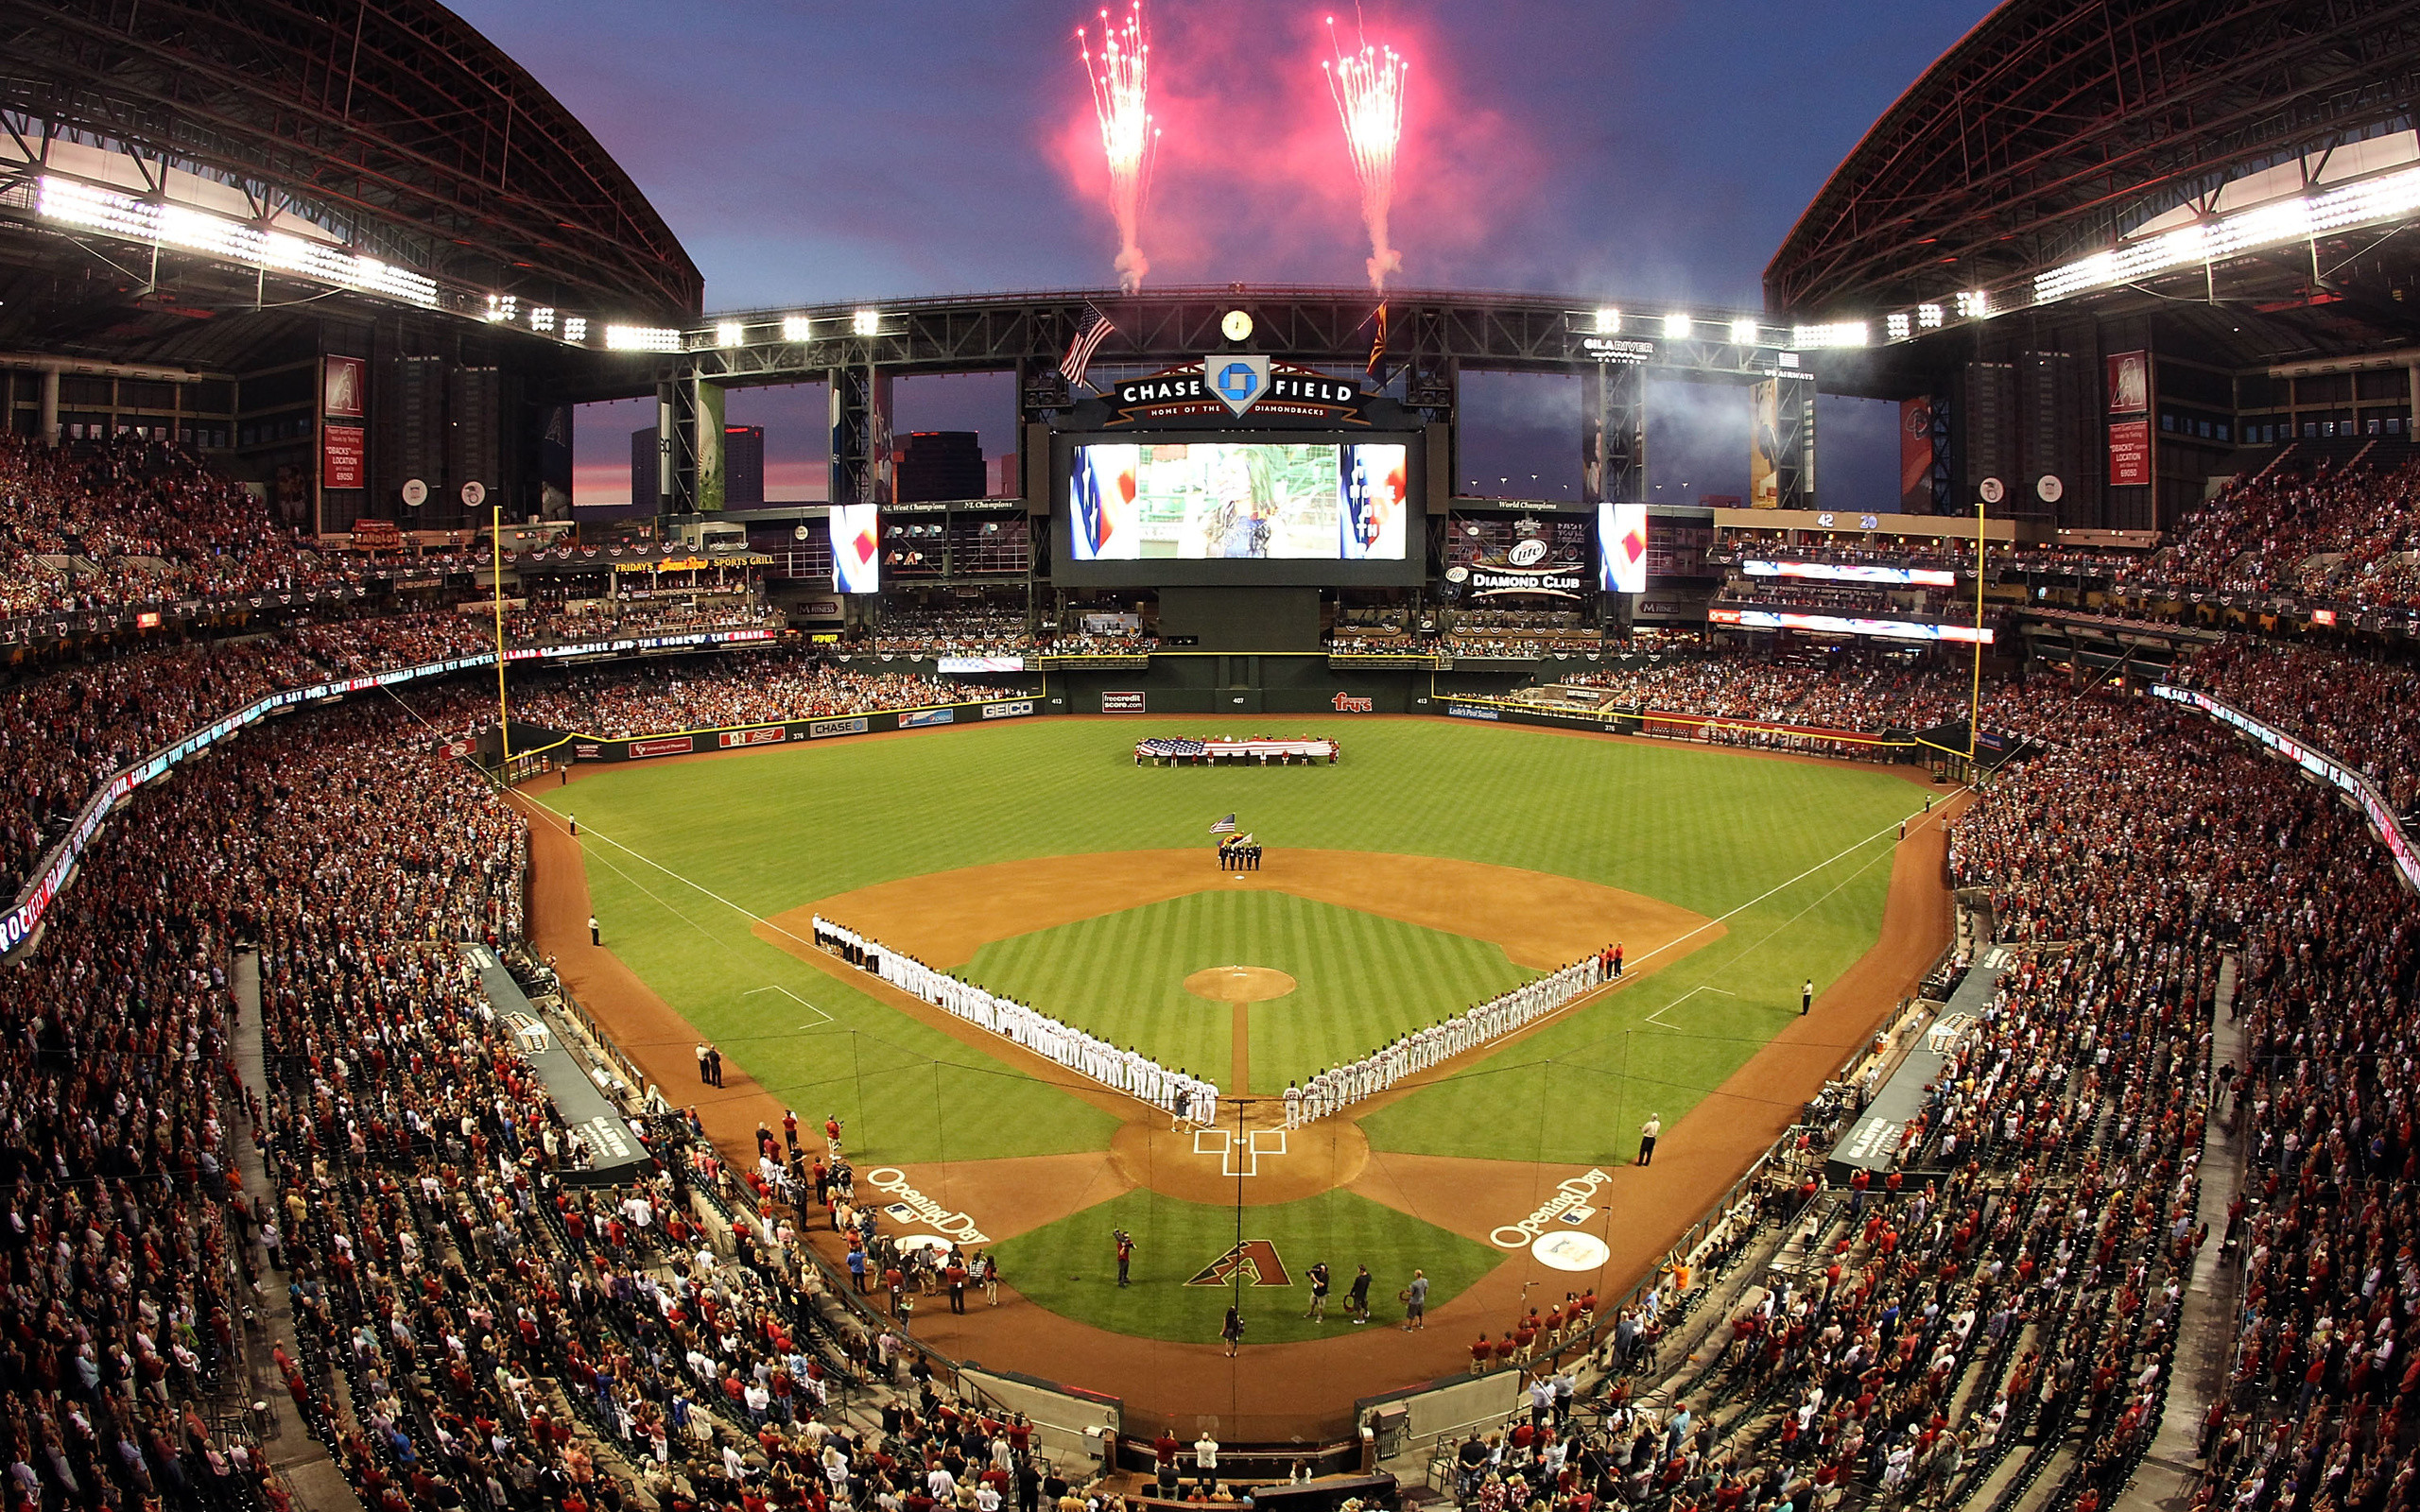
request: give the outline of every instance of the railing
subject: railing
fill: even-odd
[[[2420,852],[2416,852],[2390,803],[2364,773],[2325,747],[2276,730],[2224,700],[2195,689],[2162,683],[2152,687],[2152,696],[2191,707],[2251,736],[2277,755],[2327,782],[2353,799],[2378,833],[2394,864],[2409,886],[2420,892]]]

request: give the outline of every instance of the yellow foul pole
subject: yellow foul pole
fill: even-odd
[[[1984,600],[1985,548],[1985,515],[1987,505],[1979,496],[1977,505],[1977,522],[1976,604],[1972,689],[1970,698],[1969,738],[1967,752],[1970,767],[1968,780],[1972,781],[1972,766],[1976,754],[1979,722],[1979,697],[1982,654],[1982,629]]]
[[[506,645],[501,572],[501,501],[493,506],[492,520],[492,555],[500,739],[502,743],[502,761],[507,765],[510,761],[509,710],[506,695]]]

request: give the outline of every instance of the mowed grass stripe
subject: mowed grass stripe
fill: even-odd
[[[1071,1019],[1097,1023],[1157,1058],[1218,1078],[1232,1067],[1231,1016],[1224,1005],[1193,996],[1182,984],[1196,971],[1234,965],[1270,967],[1296,977],[1295,992],[1251,1007],[1254,1089],[1267,1094],[1429,1021],[1438,1011],[1437,983],[1481,983],[1491,996],[1528,977],[1496,946],[1282,893],[1254,890],[1193,895],[998,941],[978,952],[964,974],[994,990],[1038,1003],[1065,1003]],[[1103,973],[1098,962],[1122,952],[1133,966]],[[1121,995],[1107,1000],[1097,989],[1100,982],[1115,983]]]

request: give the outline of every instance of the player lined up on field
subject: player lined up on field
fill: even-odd
[[[1212,1082],[1163,1066],[1131,1047],[1124,1050],[1033,1008],[940,971],[818,915],[811,924],[815,943],[906,992],[1098,1082],[1165,1109],[1180,1120],[1208,1125],[1216,1123],[1219,1089]]]
[[[1608,981],[1611,952],[1589,956],[1448,1019],[1408,1034],[1360,1058],[1316,1074],[1304,1085],[1289,1084],[1285,1092],[1286,1125],[1290,1128],[1332,1113],[1387,1089],[1400,1079],[1519,1029]]]

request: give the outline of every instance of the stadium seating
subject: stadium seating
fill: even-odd
[[[46,449],[27,438],[0,435],[0,616],[245,594],[341,582],[348,575],[325,562],[298,533],[272,521],[265,505],[175,446],[130,438]]]
[[[2287,593],[2367,607],[2409,609],[2420,607],[2420,569],[2412,555],[2420,549],[2420,463],[2407,460],[2384,467],[2361,460],[2307,463],[2290,452],[2269,470],[2229,486],[2183,524],[2176,545],[2118,577],[2120,587],[2244,593]]]
[[[676,665],[562,674],[524,683],[512,700],[515,716],[537,725],[611,738],[952,703],[987,696],[993,690],[907,673],[877,673],[824,664],[812,651],[778,650],[687,660]]]
[[[618,1185],[591,1185],[587,1155],[450,942],[518,949],[526,824],[435,746],[488,720],[485,688],[386,695],[275,722],[134,799],[100,834],[11,979],[0,1066],[14,1234],[7,1272],[23,1328],[0,1339],[10,1457],[78,1502],[275,1508],[285,1491],[208,1410],[262,1348],[243,1320],[262,1286],[289,1290],[298,1346],[274,1359],[302,1426],[324,1439],[370,1507],[722,1504],[749,1484],[773,1505],[805,1504],[835,1480],[872,1500],[929,1454],[978,1470],[1028,1430],[928,1391],[883,1320],[827,1292],[797,1226],[847,1228],[876,1276],[896,1263],[909,1291],[939,1280],[856,1206],[852,1173],[772,1136],[735,1164],[668,1108],[631,1125],[651,1160]],[[1936,1188],[1827,1193],[1787,1163],[1762,1175],[1709,1250],[1704,1286],[1649,1290],[1582,1372],[1594,1296],[1502,1321],[1512,1359],[1570,1366],[1578,1389],[1543,1409],[1563,1435],[1504,1429],[1460,1488],[1488,1512],[1523,1505],[1547,1485],[1675,1511],[1890,1495],[1987,1502],[2043,1487],[2060,1508],[2117,1493],[2164,1411],[2184,1284],[2194,1264],[2236,1266],[2242,1323],[2227,1395],[2203,1434],[2211,1498],[2264,1508],[2294,1486],[2350,1509],[2395,1503],[2399,1411],[2420,1381],[2410,1317],[2413,1147],[2403,1084],[2420,950],[2410,900],[2351,813],[2204,719],[2040,676],[1988,686],[1985,725],[2039,742],[1956,826],[1950,867],[2020,955],[1905,1138],[1910,1160],[1954,1173]],[[0,730],[19,775],[0,811],[0,861],[18,884],[104,775],[272,690],[488,649],[489,621],[436,608],[33,668],[0,694]],[[296,580],[329,571],[251,503],[156,445],[35,453],[0,441],[0,523],[19,558],[0,578],[0,610]],[[607,736],[915,706],[984,690],[781,650],[529,676],[517,713]],[[2160,570],[2242,585],[2393,596],[2411,544],[2410,470],[2270,477],[2220,495]],[[1962,718],[1970,673],[1876,652],[1791,660],[1717,654],[1566,672],[1552,680],[1678,715],[1871,731]],[[2362,767],[2404,812],[2420,799],[2411,667],[2342,649],[2234,637],[2178,664],[2176,677]],[[2204,1118],[2244,1133],[2250,1186],[2215,1253],[2193,1221]],[[1007,620],[933,616],[876,644],[897,654],[1035,649]],[[245,952],[259,955],[267,1098],[250,1098],[233,1056],[229,981]],[[1476,625],[1445,647],[1595,645],[1572,626]],[[754,612],[672,603],[625,612],[617,630],[753,622]],[[540,603],[513,623],[515,640],[572,639],[596,625]],[[2207,1036],[2226,996],[2247,1044],[2242,1065],[2211,1067]],[[266,1156],[267,1191],[236,1175],[245,1138]]]

